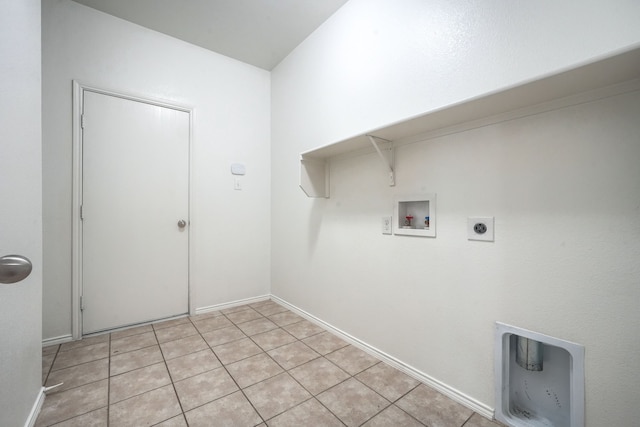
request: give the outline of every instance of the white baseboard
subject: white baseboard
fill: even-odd
[[[41,409],[44,402],[45,395],[44,391],[44,387],[41,387],[30,413],[25,423],[24,427],[34,427],[39,414]]]
[[[64,335],[62,336],[44,339],[43,338],[42,345],[44,347],[60,344],[73,341],[73,338],[71,334],[67,334],[69,335]]]
[[[312,322],[328,330],[358,348],[394,367],[421,382],[435,389],[444,395],[490,420],[494,420],[494,409],[453,388],[407,364],[364,342],[350,335],[328,323],[274,295],[271,295],[271,299]]]
[[[195,309],[196,315],[231,308],[242,305],[265,301],[270,299],[270,295],[264,295],[262,296],[254,297],[215,305],[198,308]]]

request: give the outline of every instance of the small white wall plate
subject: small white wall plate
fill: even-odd
[[[467,223],[467,228],[468,240],[485,241],[494,242],[494,217],[469,217]]]

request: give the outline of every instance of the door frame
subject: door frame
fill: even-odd
[[[138,95],[126,92],[107,89],[84,83],[73,79],[72,146],[72,282],[72,338],[76,340],[81,339],[83,334],[81,300],[83,291],[82,274],[82,254],[83,250],[82,243],[83,238],[82,231],[81,213],[82,189],[82,129],[83,93],[87,91],[105,95],[181,111],[189,114],[188,177],[188,248],[188,268],[187,279],[189,316],[195,314],[195,305],[194,291],[191,285],[193,243],[191,218],[193,199],[192,195],[193,183],[192,167],[193,163],[193,133],[194,111],[193,107],[151,98],[145,95]]]

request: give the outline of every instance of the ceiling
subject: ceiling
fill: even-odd
[[[79,3],[145,27],[177,38],[221,54],[270,71],[348,0],[73,0]]]

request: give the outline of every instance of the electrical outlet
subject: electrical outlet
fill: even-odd
[[[468,240],[487,241],[494,241],[494,217],[469,217],[467,223]]]
[[[392,217],[388,216],[384,217],[382,217],[382,234],[388,234],[388,235],[392,234]]]

